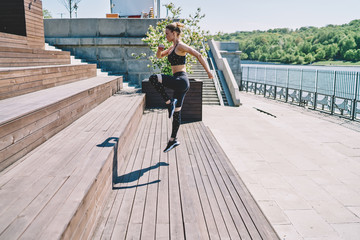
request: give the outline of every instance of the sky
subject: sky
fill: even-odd
[[[242,31],[265,30],[277,28],[285,28],[294,29],[307,26],[323,27],[330,24],[337,25],[348,23],[355,19],[360,19],[360,0],[246,0],[161,0],[161,17],[166,17],[166,10],[162,5],[172,2],[178,7],[182,8],[182,17],[187,17],[195,12],[197,8],[201,8],[201,12],[205,14],[205,18],[199,23],[202,29],[214,34],[218,32],[231,33],[238,31]],[[101,18],[105,17],[106,13],[110,13],[110,0],[80,0],[78,11],[78,18]],[[42,0],[43,4],[43,8],[49,10],[53,18],[68,18],[69,16],[65,7],[60,2],[64,0]]]

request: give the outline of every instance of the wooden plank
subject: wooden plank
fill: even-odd
[[[99,134],[99,132],[92,132],[94,137],[89,139],[90,140],[87,144],[87,147],[83,148],[79,153],[77,158],[74,158],[73,163],[77,163],[72,167],[67,163],[63,169],[59,168],[59,174],[62,175],[62,171],[65,175],[68,172],[73,172],[73,175],[69,179],[69,180],[76,176],[82,176],[78,173],[84,173],[82,178],[76,180],[78,181],[66,186],[70,188],[72,193],[69,196],[69,200],[63,199],[62,201],[66,200],[63,205],[58,202],[59,205],[52,205],[52,207],[42,211],[35,221],[26,231],[24,236],[36,236],[40,234],[36,228],[37,224],[45,225],[47,230],[41,234],[44,239],[48,239],[48,236],[54,236],[54,232],[59,231],[59,227],[66,222],[61,222],[63,218],[67,219],[67,215],[71,215],[73,210],[69,210],[74,207],[74,200],[79,199],[76,195],[83,194],[83,190],[81,190],[91,182],[89,180],[95,177],[98,170],[102,164],[103,159],[96,160],[96,156],[104,156],[100,153],[111,150],[107,148],[99,148],[94,145],[99,142],[99,138],[102,139],[106,136],[106,133]],[[87,162],[83,161],[79,163],[76,159],[81,159],[81,152],[84,158]],[[114,127],[119,125],[118,121],[114,121]],[[73,187],[77,186],[78,190]],[[88,194],[93,195],[90,191]],[[62,155],[61,151],[58,155]],[[97,191],[95,187],[93,191]],[[129,109],[132,107],[130,104]],[[89,162],[95,162],[92,164]],[[81,214],[78,216],[81,218]],[[86,207],[85,203],[84,207]]]
[[[47,174],[47,172],[43,170],[38,173],[37,173],[31,175],[32,177],[26,179],[29,181],[31,180],[31,178],[36,180],[33,182],[37,182],[37,180],[35,179],[40,178],[40,179],[43,178],[41,174]],[[55,193],[57,189],[53,189],[53,190]],[[18,205],[21,209],[21,205],[17,204],[17,207]],[[51,198],[51,194],[50,196],[48,192],[48,194]],[[43,208],[38,209],[40,210]],[[74,145],[74,143],[71,144]],[[69,149],[69,148],[70,147],[66,148]],[[21,181],[21,180],[22,179],[18,180]],[[80,143],[82,142],[81,140]],[[45,168],[48,169],[50,168]],[[35,159],[37,159],[36,157]]]
[[[51,133],[51,129],[55,126],[59,126],[63,128],[71,122],[73,118],[77,118],[85,113],[90,110],[91,106],[93,107],[98,104],[84,104],[84,102],[87,102],[87,99],[91,99],[91,95],[86,98],[82,99],[83,103],[79,102],[78,104],[82,108],[75,111],[73,107],[70,111],[73,114],[69,115],[61,114],[61,108],[60,111],[60,118],[54,122],[50,123],[45,127],[20,140],[16,143],[0,151],[1,159],[4,159],[1,164],[7,164],[9,158],[13,152],[18,152],[18,151],[29,147],[28,143],[34,142],[37,138],[38,140],[42,139],[46,140],[47,139],[43,137]],[[106,95],[102,94],[101,97]],[[32,150],[31,148],[27,150]]]
[[[194,137],[198,139],[198,148],[202,150],[203,152],[202,156],[204,156],[204,164],[211,183],[214,189],[217,189],[217,194],[216,196],[219,203],[222,203],[222,208],[221,210],[224,215],[225,221],[226,223],[232,238],[239,237],[239,236],[243,239],[250,239],[253,237],[258,240],[259,236],[257,231],[252,224],[247,212],[242,209],[241,207],[240,211],[235,204],[231,195],[229,192],[228,187],[225,183],[222,175],[227,173],[223,171],[220,171],[214,163],[212,157],[209,153],[208,146],[204,142],[200,135],[199,131],[199,127],[197,123],[191,125]]]
[[[158,195],[156,213],[157,211],[156,222],[156,238],[161,239],[170,239],[170,222],[169,195],[169,167],[164,167],[159,169],[159,178],[160,182],[158,184]],[[168,117],[164,110],[161,116],[161,122],[160,147],[160,151],[163,150],[167,143],[169,134],[168,127],[170,123]],[[161,152],[159,161],[164,163],[169,164],[168,154],[164,154]]]
[[[32,111],[36,110],[36,107],[42,107],[36,105],[31,107],[31,104],[41,100],[45,95],[40,95],[34,94],[30,101],[28,105],[23,104],[16,109],[12,109],[6,105],[11,103],[14,108],[15,104],[19,104],[23,101],[20,98],[17,103],[13,98],[8,101],[2,101],[2,106],[7,112],[8,116],[3,118],[12,118],[12,116],[20,116],[18,121],[21,121],[21,126],[30,124],[33,120],[43,116],[43,113],[36,111],[32,114],[31,118],[21,118],[21,111]],[[72,93],[69,91],[65,93],[57,92],[58,96],[54,98],[54,93],[52,98],[48,99],[46,103],[44,100],[41,104],[45,106],[44,111],[48,111],[52,113],[51,109],[60,109],[69,104],[76,102],[81,99],[85,96],[91,96],[91,93],[85,91],[75,94],[71,96]],[[5,125],[2,123],[1,127],[6,127],[1,133],[1,137],[5,136],[10,133],[17,129],[17,124],[13,121]],[[94,89],[99,89],[99,93],[107,89],[110,85],[114,84],[116,85],[115,79],[108,79],[112,81],[103,84],[93,85]],[[60,95],[64,95],[63,97],[67,97],[66,95],[70,95],[71,97],[51,105],[51,103],[57,100],[62,97]],[[82,88],[79,86],[80,88],[73,87],[72,92],[74,93]],[[93,83],[99,82],[99,84],[103,79],[94,79]],[[86,83],[89,83],[89,89],[91,89],[91,82],[87,81]],[[71,85],[69,85],[64,88],[67,88]],[[11,109],[14,112],[11,114]],[[49,106],[45,107],[47,103]],[[51,89],[50,95],[52,91]],[[36,104],[39,105],[39,103]]]
[[[175,149],[178,166],[179,178],[180,191],[181,201],[183,212],[183,216],[185,235],[185,239],[209,239],[209,236],[205,220],[196,187],[194,183],[195,180],[193,176],[190,162],[188,160],[188,153],[186,150],[186,145],[181,145]],[[184,139],[182,130],[181,128],[178,135],[179,139]]]
[[[199,209],[201,209],[203,215],[205,219],[208,232],[210,239],[220,239],[218,228],[215,221],[214,216],[212,212],[211,207],[206,191],[205,187],[201,178],[200,172],[196,162],[191,142],[189,138],[187,126],[183,124],[182,129],[184,140],[185,145],[186,143],[186,149],[188,153],[188,164],[192,171],[190,174],[192,174],[194,179],[193,184],[193,188],[197,190],[197,193],[199,200],[198,204],[195,200]]]
[[[171,122],[167,117],[167,110],[151,110],[146,112],[141,123],[141,132],[137,134],[137,139],[131,152],[126,158],[126,181],[117,185],[120,189],[115,189],[117,197],[113,196],[107,211],[106,223],[100,223],[101,230],[95,234],[103,239],[128,239],[133,238],[154,239],[223,239],[277,239],[275,232],[271,229],[267,229],[269,225],[262,213],[255,216],[243,207],[252,196],[243,190],[237,188],[242,186],[234,182],[236,180],[234,172],[226,172],[230,169],[224,163],[229,164],[228,160],[215,140],[211,137],[202,123],[191,123],[180,125],[179,138],[182,143],[180,146],[166,154],[160,152],[166,144],[171,127]],[[153,165],[160,162],[169,162],[169,166],[150,170]],[[143,173],[141,177],[134,177],[134,173],[139,174]],[[132,178],[135,179],[135,184],[128,180]],[[253,217],[262,219],[262,221],[253,220]],[[150,184],[159,180],[156,184]]]
[[[25,156],[19,164],[19,165],[23,165],[28,164],[23,168],[29,170],[25,172],[29,175],[32,175],[32,172],[30,170],[33,165],[34,161],[32,164],[28,161],[23,161],[25,160],[33,155],[38,153],[38,156],[36,157],[35,158],[40,160],[43,155],[47,153],[47,149],[43,150],[41,150],[45,148],[41,145],[36,152],[31,152]],[[1,172],[0,173],[0,186],[8,181],[9,175],[7,170],[12,168],[10,167],[5,170]],[[82,126],[85,126],[94,119],[98,116],[101,116],[101,114],[96,114],[96,115],[90,118],[85,118],[83,117],[77,120],[77,122],[81,123]],[[55,135],[54,137],[48,140],[47,139],[47,144],[53,143],[57,147],[62,147],[64,144],[61,145],[54,143],[58,137],[58,135]],[[70,131],[69,128],[65,128],[62,132],[63,137],[67,137],[69,134],[73,134],[73,131]],[[16,175],[21,175],[19,174],[25,175],[23,174],[25,173],[20,170],[16,172],[12,171],[10,172],[15,174]],[[51,146],[54,150],[55,152],[59,150]],[[92,111],[90,112],[92,113],[97,112],[96,109]],[[109,101],[113,100],[113,98],[110,98]],[[18,169],[21,167],[17,168]]]
[[[61,176],[57,176],[41,191],[27,207],[23,209],[22,213],[17,213],[20,217],[16,217],[12,223],[7,227],[5,231],[1,233],[0,238],[5,239],[12,239],[20,237],[23,231],[28,225],[37,215],[46,204],[49,200],[49,195],[53,194],[55,190],[53,189],[59,189],[60,186],[64,184],[68,177]],[[31,191],[36,191],[36,188],[30,187]],[[8,224],[10,219],[6,219]],[[15,208],[19,207],[17,204]]]
[[[146,121],[142,120],[139,125],[136,135],[133,140],[130,146],[133,146],[127,151],[129,152],[128,157],[126,157],[124,162],[120,162],[118,161],[114,167],[115,172],[113,178],[113,186],[119,185],[118,181],[119,181],[120,176],[124,175],[125,172],[129,172],[133,169],[134,159],[133,157],[136,153],[138,149],[138,146],[142,139],[144,135],[143,135],[145,127],[145,122]],[[116,223],[117,218],[120,212],[119,211],[123,200],[124,194],[126,188],[118,191],[113,189],[113,201],[110,201],[108,207],[111,211],[106,216],[106,222],[103,226],[103,230],[101,230],[101,239],[110,239],[112,235],[114,227]],[[128,174],[122,178],[124,188],[129,179],[130,175]],[[95,239],[100,239],[99,237]]]
[[[204,138],[206,136],[210,145],[217,156],[223,160],[219,162],[225,170],[231,181],[231,186],[229,182],[228,186],[231,187],[233,186],[236,190],[238,196],[241,200],[256,227],[260,234],[263,239],[278,239],[277,235],[272,227],[265,217],[261,210],[253,198],[243,182],[236,172],[236,171],[219,145],[209,129],[202,124],[199,126],[204,129]]]
[[[170,238],[175,239],[185,239],[185,235],[183,221],[183,211],[181,203],[179,181],[177,165],[177,160],[175,155],[175,151],[170,151],[166,154],[168,155],[169,163],[169,200],[170,222]],[[168,123],[168,132],[171,133],[172,124]],[[169,140],[169,135],[168,138]]]
[[[28,171],[27,170],[27,172],[28,172]]]
[[[199,172],[200,178],[197,182],[199,183],[201,182],[205,189],[207,198],[210,204],[211,209],[211,213],[205,212],[206,215],[213,214],[214,218],[220,237],[221,238],[230,238],[230,234],[228,231],[227,226],[225,220],[229,218],[224,218],[223,213],[220,209],[219,203],[217,201],[216,194],[213,189],[209,177],[203,164],[202,163],[201,156],[198,148],[197,147],[197,139],[193,137],[190,126],[186,125],[185,127],[187,131],[192,149],[192,152],[194,155],[195,162],[193,163],[193,167],[196,163],[196,166]],[[228,214],[227,210],[223,207],[224,214]]]
[[[127,179],[123,179],[122,181],[127,181],[124,183],[120,183],[114,186],[116,188],[124,188],[120,193],[124,194],[121,206],[119,210],[119,214],[115,224],[111,238],[114,239],[125,239],[132,210],[133,207],[134,197],[136,193],[136,188],[140,172],[138,171],[141,167],[147,141],[146,140],[149,132],[150,126],[150,121],[146,121],[152,116],[144,115],[143,117],[146,124],[144,129],[143,136],[136,152],[132,161],[134,163],[132,167],[131,172],[126,172],[125,175]]]
[[[153,114],[156,118],[153,123],[155,130],[153,134],[153,143],[150,150],[152,150],[150,168],[148,181],[146,198],[145,203],[145,207],[143,217],[143,226],[141,230],[141,239],[149,239],[153,238],[156,234],[156,213],[158,193],[158,184],[161,180],[159,178],[159,174],[160,168],[166,167],[167,163],[160,161],[161,147],[161,143],[162,121],[162,111],[155,111]]]
[[[147,194],[147,186],[152,183],[149,182],[149,178],[150,172],[153,166],[151,166],[151,161],[152,151],[154,143],[155,132],[156,126],[156,114],[150,114],[151,118],[147,121],[150,121],[149,131],[147,134],[146,138],[143,138],[143,141],[146,141],[146,145],[144,150],[144,154],[140,157],[143,157],[142,161],[141,169],[137,170],[139,173],[139,178],[137,182],[136,193],[134,197],[134,201],[130,219],[126,236],[126,239],[136,239],[140,238],[141,234],[141,227],[143,223],[143,219],[145,208],[146,202],[145,202]]]
[[[44,77],[44,79],[69,75],[72,75],[68,72],[75,72],[85,70],[91,71],[92,70],[96,70],[96,65],[92,64],[80,64],[76,65],[72,65],[50,66],[27,67],[15,68],[8,68],[0,69],[0,77],[1,81],[8,79],[12,80],[13,79],[24,77],[29,77],[23,79],[26,80],[31,81],[33,76],[39,76],[39,75]],[[21,83],[20,81],[16,83]],[[37,77],[36,79],[40,80]]]

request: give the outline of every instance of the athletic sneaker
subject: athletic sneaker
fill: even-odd
[[[167,104],[168,106],[169,118],[170,118],[172,117],[176,107],[177,99],[172,99],[170,103],[171,104]]]
[[[178,146],[179,145],[181,144],[176,140],[178,139],[176,139],[172,141],[169,141],[165,149],[164,148],[164,153],[165,153]]]

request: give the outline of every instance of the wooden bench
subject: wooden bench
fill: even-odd
[[[47,141],[13,165],[0,173],[0,239],[87,239],[94,229],[94,225],[99,217],[104,204],[112,188],[113,170],[114,161],[123,159],[142,116],[144,108],[144,94],[120,94],[111,97]]]
[[[6,99],[0,101],[0,171],[10,165],[55,134],[75,120],[99,104],[122,88],[122,77],[95,77],[84,80],[15,97]]]
[[[186,95],[183,105],[181,114],[182,120],[187,121],[202,121],[202,90],[203,82],[195,79],[190,79],[190,88]],[[166,106],[163,99],[162,99],[160,94],[156,91],[149,81],[147,79],[142,81],[142,92],[146,94],[146,108],[165,108]],[[167,94],[171,97],[173,94],[173,90],[169,89],[166,89]]]

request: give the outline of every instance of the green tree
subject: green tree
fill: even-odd
[[[344,55],[345,60],[352,61],[356,61],[356,55],[357,51],[352,49],[350,49],[346,51]]]
[[[360,49],[357,49],[356,52],[355,57],[355,61],[360,61]]]
[[[354,38],[350,36],[349,36],[345,38],[344,38],[339,42],[339,46],[341,55],[343,55],[345,58],[345,54],[348,50],[356,48],[357,45]]]
[[[324,60],[325,59],[326,53],[324,49],[320,48],[318,49],[317,50],[315,55],[315,59],[318,61]]]
[[[349,50],[355,50],[350,52],[346,56],[348,60],[351,54],[355,53],[355,59],[357,59],[357,50],[360,49],[360,20],[354,20],[347,24],[339,25],[330,25],[321,28],[311,27],[303,27],[294,31],[287,29],[270,29],[266,31],[238,32],[226,35],[233,41],[239,41],[240,50],[247,54],[249,59],[253,60],[266,59],[269,61],[280,61],[286,63],[294,63],[299,64],[304,57],[304,64],[322,60],[346,60],[344,54]],[[223,40],[221,36],[217,36],[217,40]]]
[[[295,59],[296,63],[299,64],[304,64],[305,62],[305,58],[301,56],[297,56]]]
[[[337,44],[335,43],[328,45],[324,47],[325,53],[326,54],[325,58],[331,60],[333,60],[335,58],[339,51],[339,48]]]
[[[43,9],[43,18],[46,19],[51,19],[52,17],[52,16],[49,10],[45,9]]]
[[[305,63],[310,64],[314,62],[315,61],[315,57],[310,53],[306,55],[304,59]]]
[[[240,57],[243,61],[244,60],[248,59],[248,55],[247,54],[242,52],[240,55]]]

